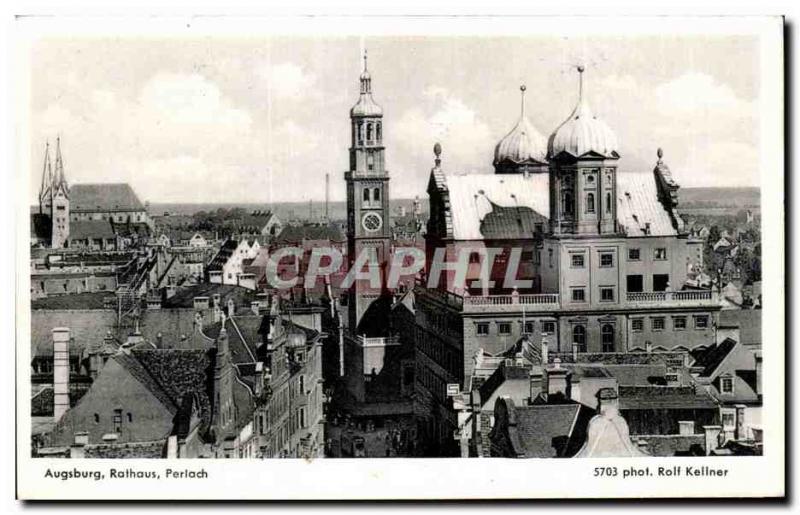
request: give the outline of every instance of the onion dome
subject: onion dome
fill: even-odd
[[[350,113],[351,117],[372,117],[383,116],[382,108],[372,99],[371,84],[371,77],[367,68],[367,54],[365,50],[364,57],[364,68],[360,78],[360,96],[358,101],[351,109]]]
[[[534,164],[546,164],[547,150],[546,139],[529,121],[525,114],[525,94],[526,88],[523,84],[520,88],[521,94],[521,111],[519,120],[514,128],[496,145],[493,163],[495,167],[501,164],[511,165]]]
[[[607,158],[615,159],[619,158],[618,149],[618,142],[616,136],[607,124],[597,118],[591,111],[583,89],[583,76],[584,68],[579,65],[578,70],[580,78],[578,103],[569,118],[559,126],[549,138],[548,147],[548,155],[551,159],[559,154],[565,152],[576,158],[580,157],[588,153],[595,153]]]

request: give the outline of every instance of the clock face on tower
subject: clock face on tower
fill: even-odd
[[[381,229],[383,222],[381,215],[378,213],[372,212],[368,212],[363,215],[361,222],[363,227],[365,231],[370,232],[375,232]]]

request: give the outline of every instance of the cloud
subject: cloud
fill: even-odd
[[[451,95],[446,89],[439,87],[431,87],[424,92],[422,103],[404,112],[393,126],[389,128],[393,135],[392,143],[398,145],[402,153],[417,156],[432,149],[434,143],[439,142],[443,148],[443,157],[449,170],[457,170],[462,171],[490,161],[494,143],[489,126],[478,116],[477,112],[460,99]],[[453,151],[448,154],[448,148]]]
[[[308,96],[315,94],[315,88],[316,76],[312,73],[306,72],[301,66],[288,62],[271,65],[263,65],[259,71],[259,75],[274,98],[279,99],[295,98],[300,99],[308,98]]]
[[[659,109],[665,113],[677,113],[697,116],[710,112],[723,112],[733,116],[748,116],[753,107],[751,103],[738,98],[730,86],[718,82],[708,74],[695,72],[691,72],[682,75],[666,83],[659,85],[655,90],[655,98]]]

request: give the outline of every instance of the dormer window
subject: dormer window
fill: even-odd
[[[734,383],[732,375],[725,375],[720,378],[720,392],[724,394],[734,394]]]

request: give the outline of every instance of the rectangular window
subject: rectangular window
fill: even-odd
[[[638,248],[629,248],[628,251],[628,260],[631,261],[639,261],[640,259],[640,249]]]
[[[122,410],[120,409],[115,409],[114,411],[113,420],[114,432],[119,433],[121,433],[122,417]]]
[[[524,332],[528,334],[532,334],[534,331],[534,323],[529,321],[526,321],[524,325]]]
[[[613,253],[612,253],[605,252],[600,254],[600,267],[613,267]]]
[[[720,380],[720,392],[724,394],[732,394],[734,390],[734,385],[732,376],[723,376]]]
[[[654,260],[666,260],[667,258],[667,249],[665,248],[655,248],[654,251]]]
[[[687,321],[685,316],[677,316],[673,317],[673,326],[674,330],[685,330],[687,325]]]
[[[631,322],[631,330],[634,332],[639,332],[643,331],[643,319],[639,318],[640,319],[632,319]]]
[[[653,274],[653,291],[666,291],[669,286],[669,274]]]
[[[553,250],[551,247],[548,251],[549,267],[552,268],[553,268],[554,264],[553,255]]]
[[[498,324],[498,333],[501,335],[507,335],[511,334],[511,324],[507,322],[502,322]]]
[[[299,427],[304,428],[306,427],[306,411],[304,407],[300,407],[302,408],[299,408],[298,413]]]
[[[572,298],[572,302],[585,302],[585,289],[583,288],[573,288],[571,298]]]
[[[489,323],[486,322],[476,323],[476,331],[477,335],[482,336],[488,336],[489,332]]]
[[[704,315],[700,316],[695,316],[694,319],[694,325],[695,329],[704,329],[708,328],[708,317]]]
[[[555,322],[553,321],[543,321],[542,324],[542,332],[548,334],[554,334],[555,332]]]
[[[614,291],[614,287],[601,287],[600,290],[601,298],[601,302],[612,302],[615,300]]]
[[[643,275],[627,275],[627,292],[632,293],[643,292]]]
[[[729,430],[735,428],[735,414],[732,412],[722,412],[722,421],[723,429]]]
[[[572,253],[571,256],[571,264],[572,268],[583,268],[585,265],[584,255],[581,253]]]
[[[665,322],[663,317],[657,317],[651,319],[651,326],[653,331],[663,331]]]

